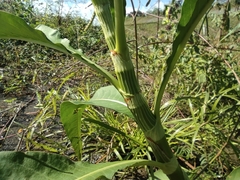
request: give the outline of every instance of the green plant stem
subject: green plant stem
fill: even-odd
[[[123,54],[128,54],[128,52],[126,52],[128,49],[126,45],[125,27],[124,24],[125,19],[124,12],[123,1],[121,0],[114,0],[115,18],[115,23],[116,47],[115,49],[118,53]]]
[[[115,37],[116,47],[111,52],[112,61],[113,61],[117,78],[119,82],[119,89],[118,89],[124,98],[126,103],[128,107],[132,113],[138,125],[143,131],[149,144],[150,145],[155,156],[157,161],[162,164],[161,168],[167,175],[171,180],[175,180],[177,179],[182,180],[187,179],[177,161],[170,148],[165,136],[164,130],[160,122],[156,120],[156,118],[149,107],[146,101],[141,92],[139,84],[134,71],[134,67],[129,55],[128,47],[126,41],[125,34],[124,21],[123,0],[114,0],[115,28]],[[103,19],[102,14],[95,11],[100,21]],[[110,34],[112,33],[106,32],[104,29],[104,33]],[[110,11],[108,11],[109,15],[110,17]],[[104,24],[104,22],[100,23]],[[106,26],[105,24],[103,28]],[[110,39],[106,39],[107,41]]]
[[[114,50],[115,46],[115,38],[114,25],[113,18],[111,12],[110,5],[110,1],[108,0],[92,0],[92,1],[94,8],[96,14],[99,20],[101,26],[104,33],[105,39],[108,45],[109,51]]]

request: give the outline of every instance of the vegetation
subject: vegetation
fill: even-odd
[[[4,71],[1,81],[3,88],[4,98],[11,110],[16,110],[17,97],[35,93],[39,110],[35,118],[26,126],[22,124],[21,132],[17,134],[19,141],[16,150],[27,151],[40,150],[64,155],[72,159],[81,161],[74,163],[67,158],[58,155],[34,152],[23,153],[19,152],[1,152],[0,177],[6,179],[8,170],[14,162],[25,159],[23,169],[13,172],[11,178],[20,177],[18,173],[24,171],[23,178],[32,175],[40,169],[44,169],[44,173],[39,178],[46,176],[53,179],[57,177],[73,178],[66,173],[52,173],[52,169],[41,163],[48,159],[49,165],[63,172],[72,172],[75,178],[83,177],[84,173],[92,175],[96,173],[94,177],[104,176],[109,179],[118,170],[114,177],[129,178],[130,174],[139,175],[139,168],[129,168],[123,172],[124,167],[142,166],[145,173],[140,173],[141,178],[167,178],[159,168],[168,174],[169,179],[176,179],[168,170],[177,166],[175,161],[171,167],[166,164],[176,157],[179,163],[190,179],[222,179],[238,177],[239,169],[239,83],[239,21],[240,15],[230,3],[221,4],[210,8],[205,14],[201,21],[199,14],[194,11],[196,19],[188,25],[193,32],[187,32],[179,27],[183,21],[180,17],[178,12],[163,18],[161,29],[156,32],[157,27],[156,21],[147,17],[137,17],[137,37],[133,30],[132,18],[126,18],[126,37],[131,57],[135,65],[134,69],[129,58],[126,62],[118,54],[125,56],[127,52],[126,45],[122,40],[123,30],[115,31],[116,38],[104,41],[103,34],[108,34],[109,30],[103,27],[103,33],[98,26],[92,26],[86,31],[87,22],[79,18],[69,16],[59,17],[59,15],[40,14],[36,15],[31,4],[17,3],[12,3],[10,8],[8,3],[1,3],[1,9],[7,9],[12,13],[21,17],[33,28],[37,25],[44,24],[59,29],[62,37],[69,37],[72,48],[82,48],[82,52],[72,49],[64,42],[60,42],[54,31],[44,26],[35,29],[28,29],[26,34],[14,29],[13,34],[7,35],[5,30],[0,30],[0,38],[16,36],[21,40],[1,40],[1,65]],[[141,86],[141,93],[147,100],[140,99],[137,105],[143,102],[144,108],[139,111],[133,108],[136,102],[132,100],[131,94],[139,92]],[[6,143],[10,136],[8,132],[13,125],[19,122],[12,121],[2,128],[1,132]],[[43,47],[21,41],[35,39],[38,43],[46,45],[66,53],[66,55]],[[108,22],[114,21],[116,29],[121,28],[121,11],[114,9],[116,20],[112,18]],[[14,27],[29,27],[14,16],[1,12],[0,19],[7,17],[21,23]],[[148,111],[148,118],[152,117],[151,121],[146,123],[145,118],[139,118],[140,111]],[[127,61],[127,70],[131,73],[131,77],[125,77],[125,69],[121,74],[121,69]],[[37,168],[27,172],[24,168],[31,161]],[[79,169],[90,167],[85,161],[98,165],[91,165],[91,171],[82,173]],[[94,171],[104,167],[113,170],[106,173]],[[161,133],[164,127],[166,140],[154,134]],[[101,1],[93,1],[98,16],[97,7],[102,6]],[[108,47],[112,53],[113,65],[110,60]],[[181,169],[175,175],[180,179]],[[199,17],[200,24],[194,24]],[[185,0],[185,5],[193,2]],[[89,66],[84,66],[76,58]],[[120,66],[116,64],[118,60],[122,62]],[[179,44],[182,51],[181,55],[178,48]],[[62,123],[58,122],[60,113]],[[112,87],[110,83],[114,85],[119,91]],[[114,109],[107,112],[105,108]],[[156,127],[155,133],[150,131]],[[122,39],[117,39],[120,33]],[[59,165],[66,163],[67,167]],[[180,32],[174,36],[175,31]],[[115,103],[108,102],[113,99]],[[133,70],[136,70],[136,78]],[[24,147],[19,145],[25,143]],[[8,110],[1,110],[2,113]],[[36,32],[39,36],[35,37]]]

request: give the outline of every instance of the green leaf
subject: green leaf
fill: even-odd
[[[81,160],[82,147],[81,132],[81,120],[82,112],[85,110],[86,106],[87,105],[77,105],[73,103],[69,102],[63,102],[61,105],[60,110],[60,114],[61,120],[63,124],[65,132],[66,132],[67,136],[70,140],[72,145],[79,160]]]
[[[163,180],[169,180],[169,179],[165,173],[164,174],[162,170],[159,170],[155,172],[154,175],[156,178]]]
[[[60,107],[60,115],[63,126],[68,138],[69,138],[73,147],[78,158],[79,159],[81,159],[82,146],[81,137],[81,121],[82,113],[85,109],[87,105],[91,105],[100,106],[107,108],[109,108],[133,118],[133,116],[127,106],[122,96],[121,95],[114,86],[106,86],[108,87],[103,87],[96,91],[96,92],[92,98],[88,101],[67,101],[62,103]]]
[[[116,79],[107,71],[100,66],[96,64],[92,61],[90,60],[82,54],[81,50],[77,50],[73,48],[69,45],[69,40],[65,38],[63,39],[60,38],[60,33],[56,30],[51,28],[44,25],[40,25],[35,28],[35,29],[30,26],[20,18],[6,12],[0,11],[0,38],[3,39],[13,39],[22,40],[39,44],[48,47],[55,49],[66,54],[68,54],[78,59],[102,75],[106,78],[116,87],[118,87],[118,83]]]
[[[235,169],[227,176],[226,180],[239,180],[240,174],[240,167],[239,167]]]
[[[168,57],[167,62],[167,68],[162,82],[156,99],[155,104],[154,114],[159,118],[160,104],[165,89],[171,75],[176,63],[180,56],[190,36],[197,25],[198,23],[206,12],[211,6],[214,1],[215,0],[185,0],[182,7],[182,11],[180,20],[178,24],[176,32],[174,41],[172,47],[172,52],[170,56]]]
[[[116,88],[113,86],[106,86],[108,87],[103,87],[97,90],[93,97],[88,101],[70,101],[76,105],[83,105],[81,104],[90,105],[99,106],[107,108],[112,109],[120,113],[122,113],[132,118],[133,118],[133,116],[131,112],[128,108],[123,98]]]
[[[76,180],[74,179],[83,180],[92,180],[96,179],[100,177],[105,177],[109,179],[113,176],[116,171],[131,166],[140,166],[145,165],[158,167],[160,163],[154,161],[144,160],[134,160],[113,162],[96,164],[90,164],[86,162],[73,162],[64,156],[42,152],[25,152],[27,153],[19,152],[10,152],[6,151],[4,152],[0,152],[0,179],[8,180],[17,179],[40,180],[57,180],[55,179],[64,180]]]

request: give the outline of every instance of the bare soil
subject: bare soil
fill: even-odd
[[[27,128],[30,123],[35,117],[37,113],[37,112],[36,108],[34,108],[37,103],[36,99],[34,95],[34,94],[21,97],[6,97],[5,98],[3,94],[1,94],[0,103],[0,151],[5,151],[20,150],[24,148],[24,142],[23,133],[25,128]],[[4,100],[8,99],[12,99],[15,98],[17,99],[12,102],[7,102]]]

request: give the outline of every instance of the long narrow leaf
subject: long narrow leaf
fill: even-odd
[[[240,23],[237,24],[239,25],[237,25],[232,29],[230,30],[228,34],[223,37],[220,41],[221,42],[228,37],[238,31],[239,31],[240,27]]]
[[[46,26],[42,25],[37,26],[35,29],[28,25],[25,21],[18,17],[13,15],[6,12],[0,11],[0,38],[3,39],[13,39],[22,40],[39,44],[48,47],[55,49],[66,54],[68,54],[78,59],[96,71],[101,74],[106,78],[116,87],[118,87],[118,83],[116,79],[107,71],[100,66],[96,64],[83,55],[80,50],[77,50],[73,48],[69,45],[69,40],[65,38],[61,39],[58,31]]]
[[[167,67],[166,72],[165,74],[158,93],[155,105],[154,113],[159,119],[160,103],[165,89],[175,65],[187,42],[187,41],[198,23],[205,13],[207,11],[214,1],[215,0],[185,0],[183,5],[182,8],[182,12],[181,17],[179,23],[177,27],[175,38],[172,47],[172,53],[167,60]]]
[[[94,119],[87,118],[82,120],[85,121],[96,124],[108,130],[109,132],[109,130],[115,133],[117,133],[125,137],[126,137],[131,140],[140,145],[141,143],[135,139],[136,138],[129,136],[131,135],[128,135],[120,130],[109,125],[105,123]]]

